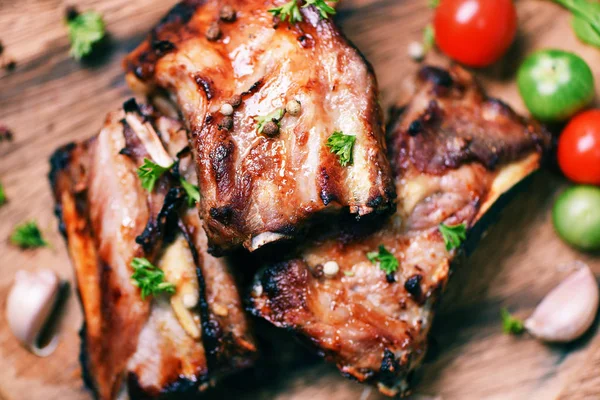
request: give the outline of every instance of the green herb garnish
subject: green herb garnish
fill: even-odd
[[[44,247],[48,246],[48,242],[43,238],[42,234],[35,221],[30,221],[22,224],[16,227],[10,237],[10,242],[24,249],[33,248]]]
[[[105,35],[105,26],[102,18],[99,13],[92,11],[88,11],[74,16],[67,20],[68,33],[71,44],[70,55],[79,60],[91,53],[93,45],[102,40]]]
[[[423,34],[423,47],[425,52],[427,52],[431,50],[435,45],[435,33],[434,28],[432,24],[428,24],[425,28]]]
[[[356,136],[352,135],[345,135],[340,131],[336,131],[329,137],[326,144],[330,149],[332,153],[338,155],[340,164],[344,166],[353,164],[353,148],[356,140]]]
[[[327,4],[325,0],[306,0],[306,4],[302,7],[305,8],[312,5],[319,11],[321,18],[325,19],[329,19],[329,15],[333,15],[336,13],[335,9],[328,4]],[[339,0],[330,0],[333,2],[337,2]]]
[[[0,182],[0,206],[6,203],[6,196],[3,185]]]
[[[276,109],[276,110],[272,112],[265,116],[259,116],[255,117],[255,121],[257,122],[257,133],[260,134],[263,132],[265,124],[270,121],[272,121],[278,124],[278,125],[284,114],[284,110],[282,109]]]
[[[171,166],[167,167],[161,166],[146,158],[144,158],[144,164],[137,169],[137,173],[141,181],[142,187],[151,192],[153,191],[156,182],[160,177],[160,176],[171,168]]]
[[[273,8],[268,10],[268,12],[279,18],[282,21],[290,20],[288,21],[293,24],[293,23],[302,22],[303,18],[296,0],[292,0],[287,3],[279,7]]]
[[[503,328],[503,332],[507,334],[513,334],[517,335],[523,333],[525,329],[524,326],[523,321],[519,319],[514,317],[510,314],[506,308],[502,308],[501,311],[501,315]]]
[[[442,223],[441,223],[438,228],[443,237],[446,247],[448,251],[458,248],[461,244],[466,238],[466,224],[462,224],[453,226],[448,226]]]
[[[133,285],[134,285],[140,289],[142,299],[144,299],[148,296],[163,292],[168,293],[175,293],[175,286],[171,283],[164,281],[164,272],[160,269],[152,264],[145,258],[134,258],[131,263],[134,272],[131,277]]]
[[[291,23],[301,22],[303,19],[297,0],[292,0],[279,7],[269,9],[268,12],[279,18],[282,22],[287,20]],[[330,15],[334,15],[336,13],[335,9],[328,4],[325,0],[305,0],[305,4],[302,8],[313,6],[315,7],[323,19],[328,19]],[[329,0],[332,2],[336,2],[339,0]]]
[[[552,0],[568,9],[573,15],[572,26],[578,38],[584,42],[595,46],[600,47],[600,3],[588,0]]]
[[[396,257],[391,253],[382,245],[380,245],[377,252],[371,252],[367,253],[367,258],[374,264],[379,263],[379,268],[387,274],[393,273],[398,270],[399,263]]]
[[[438,7],[440,3],[440,0],[428,0],[428,7],[432,9],[434,9]]]
[[[182,186],[186,192],[187,196],[188,205],[189,207],[193,207],[196,203],[200,201],[200,194],[198,186],[194,185],[190,183],[182,177],[181,176],[180,181]]]

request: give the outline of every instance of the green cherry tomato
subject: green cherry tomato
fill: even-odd
[[[543,50],[532,54],[525,60],[519,69],[517,80],[520,93],[527,107],[533,116],[543,121],[561,121],[566,120],[591,102],[594,97],[594,79],[591,69],[584,60],[572,53],[559,50]]]
[[[571,245],[583,250],[592,251],[600,249],[600,188],[593,186],[577,186],[568,189],[559,196],[553,208],[553,221],[555,229],[561,238]]]

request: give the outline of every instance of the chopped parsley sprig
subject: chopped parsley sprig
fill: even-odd
[[[4,187],[0,182],[0,206],[6,203],[7,199],[6,198],[5,189],[4,191]]]
[[[35,221],[29,221],[17,226],[16,226],[13,232],[10,237],[10,242],[15,245],[23,249],[28,249],[48,246],[48,242],[44,239],[42,233],[38,227]]]
[[[131,267],[135,270],[131,277],[133,285],[134,285],[140,289],[142,299],[145,299],[146,297],[160,293],[175,293],[175,288],[174,284],[164,281],[164,273],[162,270],[151,263],[145,258],[134,258],[131,263]]]
[[[144,163],[138,168],[137,173],[141,181],[142,187],[151,192],[153,191],[156,181],[167,171],[172,167],[164,167],[144,157]]]
[[[353,165],[353,148],[356,140],[356,136],[352,135],[346,135],[340,131],[335,131],[328,139],[326,145],[329,147],[331,152],[339,157],[339,161],[342,166]]]
[[[367,258],[374,264],[379,263],[379,268],[385,272],[386,274],[390,274],[397,271],[399,264],[398,259],[381,244],[376,252],[371,252],[367,253]]]
[[[70,55],[78,60],[90,54],[94,45],[102,40],[105,35],[105,26],[102,17],[99,13],[92,11],[88,11],[80,14],[75,12],[68,16],[67,22],[68,33],[71,44]]]
[[[503,328],[503,332],[507,334],[515,334],[517,335],[523,333],[525,329],[523,321],[519,319],[514,317],[510,314],[506,308],[502,308],[501,311],[501,315]]]
[[[333,15],[336,13],[335,9],[328,4],[325,0],[306,0],[306,4],[302,7],[305,8],[312,5],[318,10],[321,16],[321,18],[325,19],[329,18],[329,15]],[[333,2],[337,2],[339,0],[330,0]]]
[[[293,24],[294,23],[301,22],[303,19],[297,0],[292,0],[279,7],[276,7],[268,10],[268,12],[279,18],[282,21],[288,21]],[[324,0],[305,0],[304,8],[311,6],[314,6],[323,19],[328,19],[330,15],[334,15],[336,13],[335,9]],[[332,2],[336,2],[339,0],[329,0]]]
[[[200,201],[200,194],[198,186],[192,184],[182,177],[181,176],[180,181],[182,186],[185,191],[186,191],[188,204],[189,207],[193,207],[196,203]]]
[[[451,226],[446,225],[441,223],[438,228],[444,240],[446,247],[448,251],[459,248],[462,243],[466,238],[466,224],[462,224]]]
[[[297,0],[292,0],[287,3],[279,7],[276,7],[268,10],[273,16],[277,17],[284,22],[288,19],[291,24],[303,21],[303,19],[298,5]]]

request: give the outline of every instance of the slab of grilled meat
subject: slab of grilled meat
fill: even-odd
[[[65,237],[73,264],[85,321],[82,331],[81,360],[87,383],[99,399],[113,399],[126,391],[132,399],[194,393],[208,386],[221,375],[249,365],[254,358],[255,344],[227,258],[215,259],[207,253],[207,240],[195,208],[189,207],[180,177],[193,184],[197,181],[190,151],[185,151],[188,144],[186,133],[177,121],[154,114],[153,109],[128,101],[124,110],[110,113],[99,135],[87,141],[59,148],[51,159],[52,169],[50,174],[61,230]],[[166,281],[175,284],[174,295],[162,294],[143,299],[138,288],[132,284],[132,261],[134,257],[145,257],[164,271]],[[159,178],[152,193],[144,189],[136,172],[145,157],[167,167],[178,159],[173,167]]]
[[[344,375],[376,385],[383,394],[392,395],[406,393],[410,374],[423,361],[434,308],[447,283],[450,266],[457,254],[457,249],[448,250],[439,225],[453,227],[464,224],[469,233],[499,198],[516,184],[538,168],[543,151],[549,146],[550,136],[537,125],[518,116],[506,105],[485,95],[468,73],[456,67],[449,72],[428,66],[418,73],[415,92],[409,104],[401,110],[389,133],[390,158],[395,172],[398,197],[398,210],[381,229],[363,235],[364,228],[353,224],[345,227],[339,237],[322,240],[301,249],[297,257],[268,267],[258,274],[251,297],[254,312],[277,326],[296,331],[319,349],[322,355],[336,364]],[[366,253],[378,251],[381,245],[399,261],[398,271],[388,273],[380,268],[383,262],[369,259]]]
[[[275,19],[267,10],[284,4],[289,0],[186,0],[177,5],[150,34],[147,40],[126,58],[127,79],[133,89],[142,93],[170,97],[177,105],[190,133],[203,195],[200,208],[212,251],[216,254],[243,244],[252,251],[267,243],[294,236],[319,215],[337,213],[349,209],[351,213],[363,215],[393,207],[395,194],[390,166],[386,158],[381,111],[377,101],[377,86],[371,67],[345,39],[330,20],[322,19],[314,7],[301,8],[302,22],[292,24]],[[335,132],[356,136],[351,164],[343,166],[327,145],[328,138]],[[229,116],[219,112],[224,104],[232,104],[233,114]],[[299,101],[300,110],[285,111],[289,101]],[[267,117],[268,125],[260,133],[257,119]]]

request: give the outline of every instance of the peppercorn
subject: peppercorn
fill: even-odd
[[[234,110],[232,105],[228,103],[224,103],[221,107],[220,109],[220,113],[225,116],[230,116],[232,115]]]
[[[295,100],[290,100],[286,105],[286,112],[293,116],[297,116],[300,113],[301,109],[301,104],[299,101]]]
[[[226,5],[221,8],[220,13],[219,15],[221,20],[225,22],[234,22],[236,19],[236,13],[232,6],[228,5]]]
[[[242,96],[238,94],[236,94],[230,99],[228,103],[234,108],[236,108],[240,106],[242,102]]]
[[[231,116],[225,116],[219,124],[219,129],[231,130],[232,129],[234,124],[233,117]]]
[[[206,38],[210,41],[215,41],[219,39],[221,35],[221,31],[218,22],[214,21],[216,22],[211,23],[206,33]]]
[[[269,137],[273,137],[279,134],[279,127],[277,123],[273,121],[269,121],[264,124],[264,125],[262,133]]]

